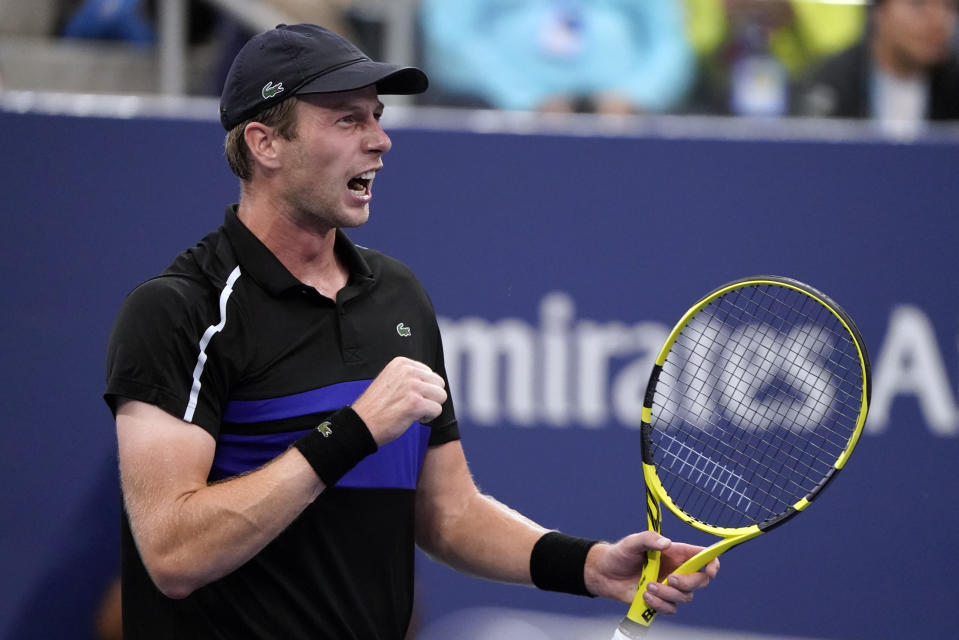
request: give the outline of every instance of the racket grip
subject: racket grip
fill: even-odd
[[[644,632],[657,614],[656,610],[649,606],[645,601],[643,597],[650,583],[658,580],[660,567],[661,551],[648,550],[646,562],[638,586],[635,596],[626,616],[621,623],[618,630],[628,638],[641,637],[637,634]]]

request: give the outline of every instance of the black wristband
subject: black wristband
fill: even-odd
[[[333,487],[338,480],[364,458],[377,450],[377,445],[366,425],[351,407],[347,406],[335,412],[306,435],[292,443],[306,459],[327,487]]]
[[[599,541],[570,536],[557,531],[552,531],[543,535],[535,544],[530,557],[530,572],[533,583],[538,589],[594,597],[586,588],[584,574],[586,559],[589,549]]]

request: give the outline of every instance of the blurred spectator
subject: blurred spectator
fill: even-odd
[[[851,45],[862,35],[865,13],[861,6],[809,0],[685,0],[688,16],[688,35],[699,61],[699,75],[687,111],[721,114],[772,116],[784,115],[788,109],[788,92],[791,81],[811,65]]]
[[[152,44],[156,37],[154,28],[146,15],[142,0],[85,0],[71,15],[63,30],[62,36],[70,38],[84,38],[104,40],[115,40],[144,45]]]
[[[886,132],[911,136],[919,131],[926,120],[959,120],[959,68],[954,43],[957,20],[957,0],[873,0],[867,35],[859,43],[825,62],[805,79],[795,93],[794,113],[807,116],[875,119]]]
[[[423,40],[424,65],[431,79],[432,100],[513,110],[582,111],[618,113],[671,110],[684,99],[693,79],[694,61],[684,35],[683,10],[679,0],[422,0],[420,17]]]
[[[60,34],[66,37],[122,41],[145,45],[155,43],[160,0],[60,0]],[[208,43],[214,35],[215,27],[219,21],[222,13],[211,4],[200,0],[187,0],[187,42],[192,45]]]

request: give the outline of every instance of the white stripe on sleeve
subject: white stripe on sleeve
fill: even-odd
[[[193,380],[189,400],[183,419],[187,422],[192,422],[201,388],[201,378],[207,359],[206,349],[215,334],[223,330],[227,321],[226,306],[229,298],[233,291],[233,286],[242,273],[238,265],[232,272],[227,280],[226,284],[219,297],[220,320],[218,324],[208,327],[201,338],[199,344],[199,354],[193,374]]]

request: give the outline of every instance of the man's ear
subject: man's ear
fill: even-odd
[[[248,124],[244,130],[244,138],[254,162],[263,166],[268,169],[279,169],[278,147],[279,137],[273,128],[255,121]]]

